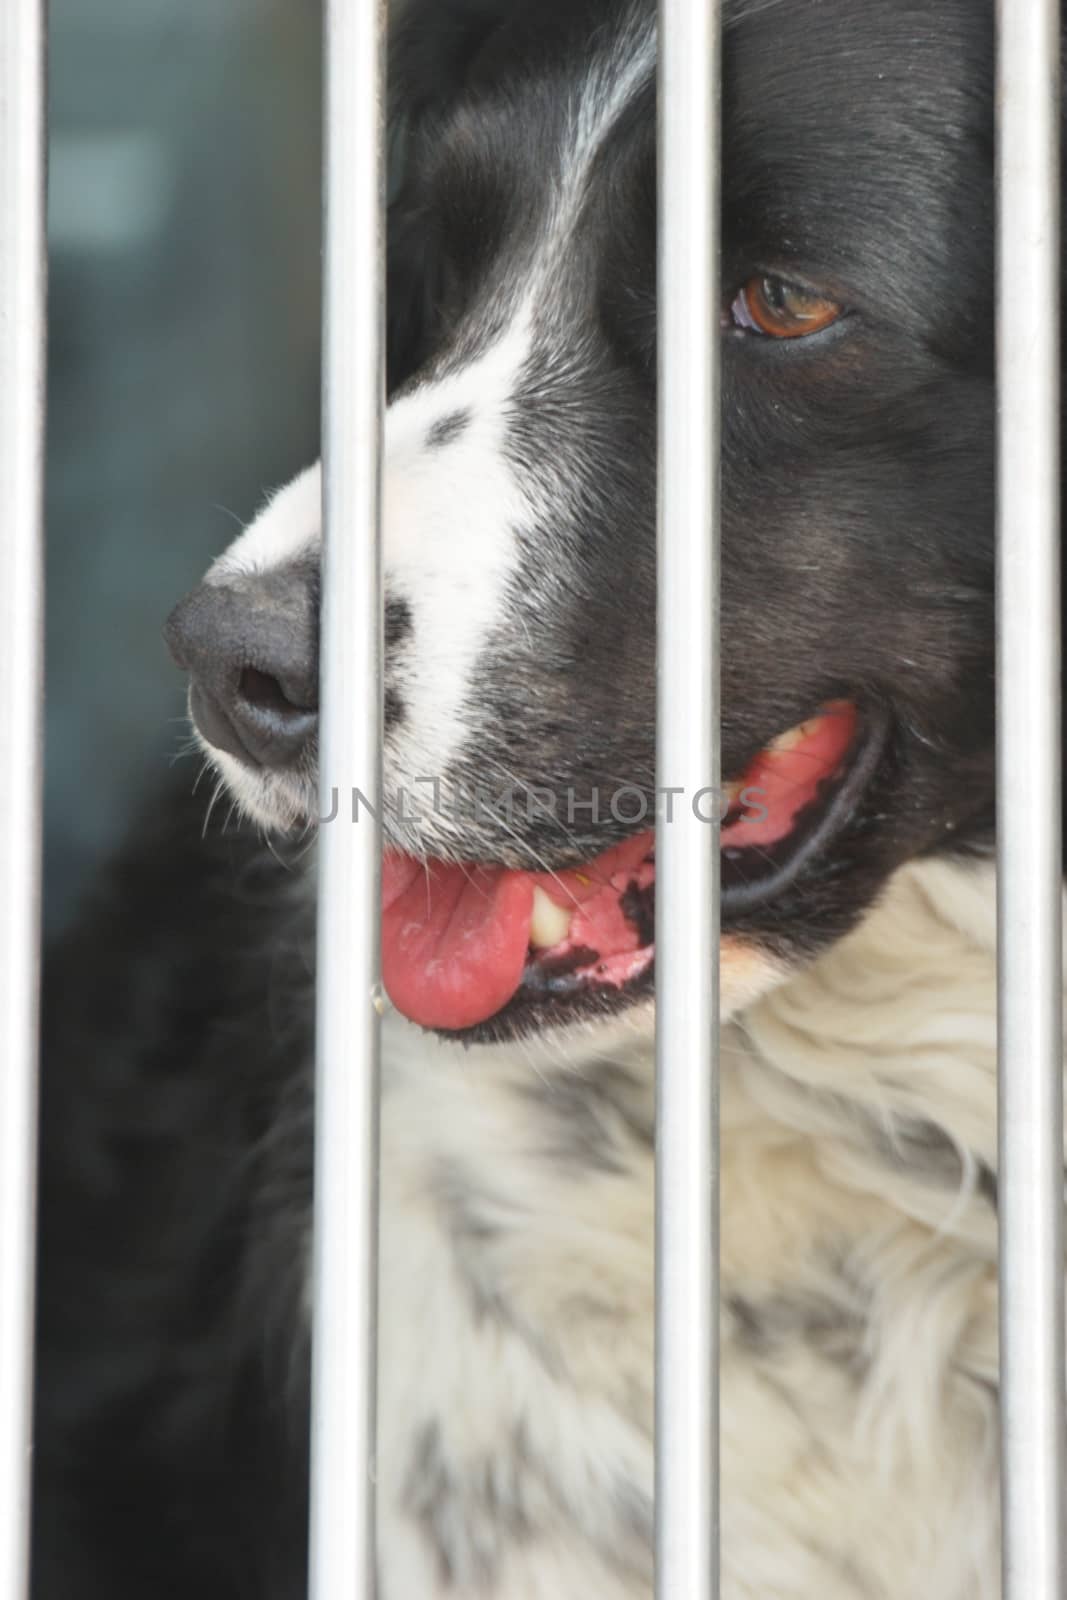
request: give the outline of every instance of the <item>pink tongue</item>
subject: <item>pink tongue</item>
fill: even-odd
[[[529,875],[500,868],[461,867],[435,862],[428,867],[408,857],[389,854],[383,860],[382,970],[384,983],[395,1006],[410,1019],[427,1028],[462,1030],[487,1019],[507,1004],[519,986],[526,960],[533,901],[533,881]]]
[[[498,867],[455,866],[433,861],[428,867],[408,856],[387,853],[383,859],[382,896],[382,964],[384,985],[397,1009],[424,1027],[456,1031],[483,1022],[505,1006],[519,989],[528,954],[534,890],[539,884],[559,905],[580,910],[575,923],[603,955],[633,948],[633,933],[619,910],[619,897],[633,873],[652,851],[655,836],[649,831],[612,847],[581,868],[537,874]]]

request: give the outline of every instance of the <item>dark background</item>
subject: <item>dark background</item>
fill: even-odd
[[[47,492],[48,576],[45,922],[49,934],[61,927],[142,800],[186,745],[182,684],[161,643],[160,627],[169,609],[257,509],[265,493],[315,457],[318,434],[321,26],[319,0],[51,0],[51,281],[50,412]],[[176,767],[179,780],[194,784],[199,764],[187,755]]]

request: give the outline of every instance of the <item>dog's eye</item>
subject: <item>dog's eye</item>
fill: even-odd
[[[739,291],[730,310],[735,326],[762,335],[780,339],[797,339],[819,332],[835,323],[843,313],[843,309],[837,302],[773,276],[758,275],[750,279]]]

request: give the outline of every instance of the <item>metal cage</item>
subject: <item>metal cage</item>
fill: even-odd
[[[1059,524],[1059,6],[1057,0],[998,0],[998,793],[1014,827],[1001,831],[998,851],[1002,1446],[1004,1600],[1059,1600],[1066,1593],[1063,1555],[1064,1375]],[[44,352],[44,0],[8,0],[0,9],[0,1600],[27,1594],[39,900]],[[330,831],[321,844],[311,1593],[315,1600],[368,1600],[373,1593],[380,838],[372,822]],[[659,817],[656,939],[658,946],[657,1381],[657,1596],[687,1600],[718,1594],[717,828],[667,827]],[[715,787],[719,773],[718,591],[719,340],[717,335],[721,0],[660,0],[660,783]],[[341,779],[359,787],[377,813],[382,728],[381,443],[383,414],[386,0],[327,0],[327,251],[324,320],[323,789]]]

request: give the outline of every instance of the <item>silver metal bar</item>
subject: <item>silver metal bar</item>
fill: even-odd
[[[1061,718],[1059,415],[1060,309],[1060,0],[998,0],[998,284],[997,339],[999,395],[998,482],[998,754],[1000,1258],[1003,1554],[1003,1600],[1062,1600],[1064,1593],[1064,1309],[1063,1208]]]
[[[0,7],[0,496],[0,556],[4,575],[0,590],[0,1110],[0,1597],[18,1600],[27,1593],[32,1395],[33,1272],[35,1217],[40,862],[43,575],[42,481],[44,448],[46,255],[44,238],[45,20],[42,0],[9,0]]]
[[[656,951],[657,955],[656,1593],[659,1600],[707,1600],[718,1593],[718,1097],[719,780],[718,551],[720,406],[719,247],[720,173],[720,0],[660,0],[659,157],[659,394],[658,787]]]
[[[375,1483],[378,1125],[380,966],[380,777],[382,729],[381,448],[384,401],[385,4],[383,0],[329,0],[326,9],[326,133],[323,442],[323,511],[324,519],[320,767],[324,817],[331,815],[333,790],[340,791],[340,815],[319,833],[319,882],[311,1549],[311,1600],[368,1600],[375,1594]],[[353,822],[352,791],[366,798]]]

